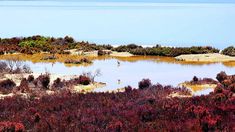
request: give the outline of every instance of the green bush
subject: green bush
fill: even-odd
[[[34,47],[39,48],[48,47],[50,45],[49,40],[49,38],[43,37],[38,37],[40,38],[35,38],[29,39],[31,38],[26,39],[19,43],[19,46],[22,47]]]
[[[31,40],[32,41],[28,41],[20,42],[19,45],[21,47],[35,47],[35,42]]]
[[[115,48],[114,49],[115,51],[120,52],[132,52],[132,50],[141,49],[142,47],[134,44],[130,44],[128,45],[122,45]]]
[[[235,56],[235,47],[231,46],[230,46],[226,48],[222,51],[222,54],[231,56]]]
[[[174,57],[179,55],[186,54],[197,54],[214,53],[218,53],[219,51],[219,50],[208,46],[204,47],[199,47],[201,46],[195,47],[197,46],[189,47],[162,47],[159,45],[158,45],[154,47],[148,48],[150,47],[145,48],[132,44],[130,45],[125,45],[127,46],[122,45],[113,49],[114,50],[118,52],[129,52],[135,55],[146,55],[163,56]]]

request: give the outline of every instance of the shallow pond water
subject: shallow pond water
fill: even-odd
[[[100,70],[102,75],[94,79],[99,82],[103,82],[107,84],[106,87],[94,90],[99,92],[103,91],[114,90],[118,88],[122,88],[129,85],[134,87],[138,87],[138,82],[144,78],[149,78],[153,84],[159,83],[165,85],[171,85],[176,86],[180,83],[191,80],[195,75],[201,78],[207,77],[211,78],[215,78],[220,71],[224,71],[228,74],[235,74],[235,67],[229,67],[221,63],[207,64],[194,65],[190,64],[172,63],[164,61],[160,61],[156,59],[141,59],[133,61],[126,61],[115,58],[111,58],[107,59],[95,59],[91,65],[85,66],[67,66],[64,64],[59,62],[53,63],[33,63],[29,61],[25,62],[32,68],[33,72],[38,73],[42,73],[46,71],[53,73],[64,75],[76,75],[81,74],[85,72],[94,72],[98,69]],[[214,89],[209,88],[205,88],[207,89],[201,91],[197,91],[193,94],[196,95],[207,94]],[[118,66],[118,60],[121,63]]]

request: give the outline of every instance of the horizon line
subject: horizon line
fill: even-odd
[[[103,0],[99,1],[95,0],[77,0],[79,1],[75,0],[1,0],[0,2],[7,2],[5,1],[14,2],[27,2],[25,1],[34,2],[43,2],[50,1],[54,2],[52,1],[59,2],[98,2],[96,3],[103,2],[110,2],[121,3],[125,2],[132,3],[235,3],[235,1],[231,0],[216,0],[210,1],[194,0],[189,2],[184,0],[175,1],[169,0],[156,0],[158,1],[152,0],[136,0],[132,1],[128,0]]]

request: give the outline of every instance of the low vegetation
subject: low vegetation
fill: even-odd
[[[39,97],[47,95],[45,92],[48,90],[56,92],[60,92],[60,90],[65,90],[72,91],[73,86],[80,85],[88,85],[92,83],[92,80],[88,77],[84,75],[81,75],[77,77],[73,78],[69,80],[62,80],[59,78],[57,78],[52,84],[51,81],[50,74],[48,73],[44,73],[46,74],[39,75],[36,79],[33,75],[29,75],[27,79],[25,78],[22,79],[19,86],[16,86],[15,82],[9,79],[1,81],[0,82],[0,91],[2,94],[17,93],[27,93],[29,97],[33,96],[35,97]]]
[[[134,45],[136,44],[130,44],[132,45],[120,46],[114,49],[115,51],[122,52],[129,52],[135,55],[147,55],[162,56],[175,57],[184,54],[199,54],[214,53],[218,53],[219,51],[220,50],[210,47],[211,46],[199,47],[194,46],[192,47],[163,47],[159,45],[153,46],[155,47],[150,47],[144,48],[140,46]]]
[[[67,81],[63,80],[62,80],[59,78],[58,78],[54,81],[52,85],[52,89],[67,89],[75,85],[79,85],[79,84],[83,85],[87,85],[91,84],[91,79],[89,77],[82,75],[81,75],[77,78],[71,79]]]
[[[222,54],[230,56],[235,56],[235,47],[231,46],[230,46],[226,48],[222,51]]]
[[[89,93],[85,94],[79,93],[73,93],[66,91],[51,95],[46,95],[37,99],[28,99],[15,96],[0,100],[0,131],[12,131],[16,130],[27,131],[231,131],[235,130],[235,114],[234,116],[235,104],[234,90],[235,82],[235,75],[230,76],[223,72],[222,72],[217,75],[218,83],[216,90],[208,95],[204,96],[189,97],[183,98],[178,97],[170,98],[167,96],[174,92],[186,95],[190,94],[189,90],[182,88],[175,88],[170,86],[154,85],[147,79],[142,80],[139,84],[139,89],[135,89],[130,87],[126,87],[124,92],[110,93]],[[56,80],[56,85],[61,86],[62,80]]]
[[[202,79],[195,76],[194,76],[192,80],[186,83],[193,85],[197,85],[210,84],[218,84],[218,81],[215,80],[211,78],[204,78]]]
[[[92,51],[98,51],[98,55],[106,55],[110,54],[109,50],[120,52],[127,52],[131,53],[135,55],[145,55],[164,56],[173,57],[184,54],[197,54],[214,53],[218,53],[219,51],[218,49],[208,46],[203,47],[201,46],[195,47],[197,46],[189,47],[165,47],[158,45],[151,47],[144,48],[135,44],[123,45],[119,46],[115,48],[113,46],[109,45],[98,45],[87,42],[81,41],[82,42],[77,42],[71,37],[58,38],[39,36],[38,34],[38,36],[15,38],[4,39],[0,39],[0,54],[21,52],[19,53],[33,54],[41,52],[47,52],[55,54],[55,53],[62,54],[69,54],[68,50],[72,49],[76,49],[79,51],[87,52]]]
[[[65,62],[63,63],[68,64],[90,64],[93,62],[87,58],[82,58],[78,60],[70,59],[65,60]]]
[[[7,94],[11,93],[13,89],[16,85],[15,82],[9,79],[4,80],[0,81],[0,93],[3,94]]]
[[[92,44],[88,42],[80,41],[82,42],[77,42],[71,37],[67,36],[63,38],[46,37],[37,35],[38,36],[26,37],[18,37],[3,39],[0,38],[0,56],[1,54],[10,53],[14,53],[18,52],[28,54],[33,54],[41,52],[46,52],[62,54],[68,54],[70,53],[64,50],[67,50],[72,49],[83,50],[84,52],[88,51],[101,50],[108,50],[112,49],[112,46],[108,45],[100,45]]]
[[[148,88],[152,85],[151,80],[147,79],[142,79],[144,80],[140,81],[138,85],[139,89],[143,89]]]

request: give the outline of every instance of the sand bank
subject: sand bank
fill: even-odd
[[[174,92],[172,93],[166,97],[168,98],[172,98],[176,97],[181,98],[188,98],[193,96],[191,95],[183,95],[177,92]]]
[[[129,57],[134,56],[134,55],[128,52],[118,52],[112,51],[110,55],[110,56],[117,57]]]
[[[234,61],[235,63],[235,57],[228,56],[217,53],[212,53],[210,54],[196,54],[182,55],[175,57],[176,60],[181,61],[196,62],[232,62]]]
[[[73,92],[80,93],[84,93],[91,92],[95,89],[98,88],[102,88],[106,86],[106,84],[105,83],[97,82],[93,82],[95,83],[91,83],[90,85],[78,85],[74,86],[73,91]]]
[[[72,49],[71,50],[67,50],[65,51],[70,52],[71,55],[77,55],[92,56],[98,56],[98,51],[96,50],[87,52],[81,51],[83,50]],[[119,52],[108,50],[103,50],[106,52],[110,52],[109,56],[118,57],[129,57],[134,56],[134,55],[128,52]]]
[[[191,84],[184,82],[186,83],[182,83],[178,85],[181,87],[185,87],[191,90],[193,96],[194,93],[202,91],[208,89],[213,89],[218,85],[216,84]]]

